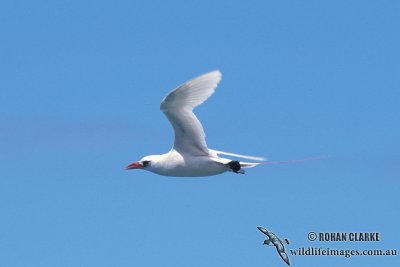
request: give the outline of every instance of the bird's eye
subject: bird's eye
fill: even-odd
[[[144,161],[142,161],[142,165],[145,167],[147,167],[150,163],[150,161],[146,160]]]

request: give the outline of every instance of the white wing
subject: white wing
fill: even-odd
[[[243,158],[258,161],[264,161],[267,159],[263,157],[251,156],[246,155],[238,154],[227,152],[220,151],[212,149],[209,149],[211,152],[216,154],[219,155],[219,154],[223,155],[234,156],[232,157]]]
[[[192,111],[197,106],[204,102],[209,97],[213,94],[217,86],[221,79],[221,73],[218,71],[212,71],[191,80],[181,85],[172,91],[165,97],[161,103],[160,109],[164,112],[174,129],[175,136],[174,143],[174,149],[181,153],[185,153],[197,156],[205,155],[209,155],[209,153],[205,139],[205,134],[202,126],[200,122]]]

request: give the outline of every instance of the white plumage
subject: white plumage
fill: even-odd
[[[228,171],[233,171],[237,173],[245,173],[241,168],[247,168],[256,166],[261,163],[236,162],[230,159],[217,157],[220,154],[260,161],[265,159],[260,157],[248,156],[209,149],[206,143],[204,130],[200,122],[193,112],[194,108],[202,103],[214,93],[217,86],[221,79],[221,73],[217,70],[202,75],[183,84],[171,91],[161,102],[160,108],[169,120],[174,130],[174,146],[168,153],[161,155],[155,155],[147,156],[138,161],[127,166],[127,169],[144,169],[161,175],[170,176],[206,176],[219,174]]]

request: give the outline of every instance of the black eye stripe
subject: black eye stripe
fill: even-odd
[[[144,160],[146,161],[142,161],[143,166],[145,167],[149,165],[150,163],[150,161]]]

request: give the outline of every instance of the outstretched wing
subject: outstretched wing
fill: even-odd
[[[278,249],[277,247],[277,251],[279,255],[285,262],[286,263],[290,266],[290,261],[288,256],[286,252],[287,251],[283,251],[283,252],[278,250]]]
[[[212,152],[218,154],[232,156],[234,157],[248,159],[258,161],[264,161],[267,159],[263,157],[251,156],[245,155],[232,153],[228,152],[221,151],[213,149],[208,149]]]
[[[202,126],[200,122],[192,111],[197,106],[204,102],[209,97],[213,94],[217,86],[221,79],[221,73],[217,70],[205,74],[191,80],[181,85],[169,93],[162,101],[160,108],[167,117],[174,129],[174,149],[181,153],[197,156],[205,155],[209,155],[209,153],[205,139],[205,134]]]
[[[272,238],[273,237],[270,232],[266,229],[262,227],[258,226],[257,228],[263,233],[269,237],[270,238]]]

